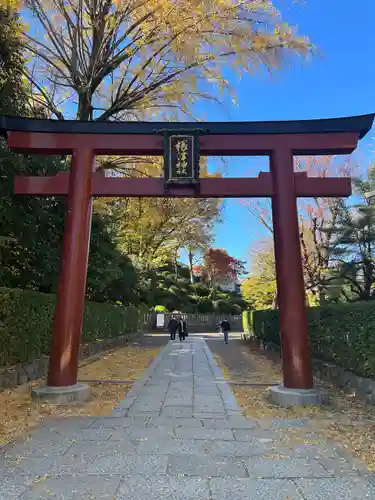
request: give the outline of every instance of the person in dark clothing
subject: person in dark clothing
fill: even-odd
[[[179,321],[178,329],[179,337],[180,341],[185,340],[185,338],[187,335],[187,328],[186,321],[182,318],[180,318]]]
[[[179,323],[175,316],[174,317],[173,315],[168,324],[168,328],[170,335],[170,340],[173,341],[176,339],[176,333],[179,326]]]
[[[229,334],[231,327],[229,321],[226,319],[224,319],[220,324],[220,329],[224,336],[224,340],[226,344],[228,344],[228,340]]]

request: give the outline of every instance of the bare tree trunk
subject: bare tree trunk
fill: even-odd
[[[174,265],[175,263],[175,273],[176,279],[177,279],[179,275],[178,262],[178,249],[175,254]]]
[[[274,298],[273,299],[272,305],[272,309],[278,309],[278,295],[276,291]]]
[[[189,249],[188,254],[189,267],[190,275],[190,280],[193,285],[194,282],[193,263],[193,254],[191,250],[192,249]]]
[[[326,301],[326,295],[324,287],[320,286],[319,287],[319,306],[323,306]]]
[[[78,108],[77,119],[80,120],[89,121],[87,120],[92,120],[93,116],[92,115],[93,107],[92,109],[91,97],[89,96],[89,92],[85,92],[79,96]]]

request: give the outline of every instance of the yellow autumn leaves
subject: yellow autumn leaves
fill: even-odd
[[[96,0],[25,0],[36,35],[26,34],[34,82],[46,82],[53,90],[47,89],[46,94],[54,96],[54,103],[45,98],[46,106],[55,107],[59,98],[66,107],[76,106],[78,119],[140,118],[171,117],[177,114],[188,115],[197,99],[217,97],[228,86],[223,74],[227,65],[239,71],[255,71],[263,67],[275,68],[285,52],[306,53],[311,48],[307,39],[298,36],[293,28],[281,23],[276,9],[271,2],[256,0],[133,0]],[[203,81],[213,83],[210,95],[203,93],[200,86]],[[71,92],[67,99],[67,88]]]

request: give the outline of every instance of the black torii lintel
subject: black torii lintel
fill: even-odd
[[[150,122],[134,121],[130,122],[110,121],[45,120],[20,117],[0,116],[0,135],[6,136],[8,131],[16,131],[34,133],[82,134],[135,134],[140,135],[161,134],[167,129],[176,132],[190,128],[208,135],[240,135],[301,134],[324,134],[357,132],[361,140],[368,133],[372,126],[375,114],[367,114],[358,116],[338,118],[303,120],[281,121],[226,122]]]

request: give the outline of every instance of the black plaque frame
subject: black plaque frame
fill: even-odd
[[[164,133],[164,173],[165,187],[174,186],[185,186],[190,185],[196,188],[199,186],[200,163],[199,138],[200,133],[187,131],[181,132],[168,131]],[[176,171],[176,165],[173,164],[174,154],[173,141],[187,139],[191,148],[189,154],[188,162],[190,163],[188,173],[188,175],[179,175]]]

